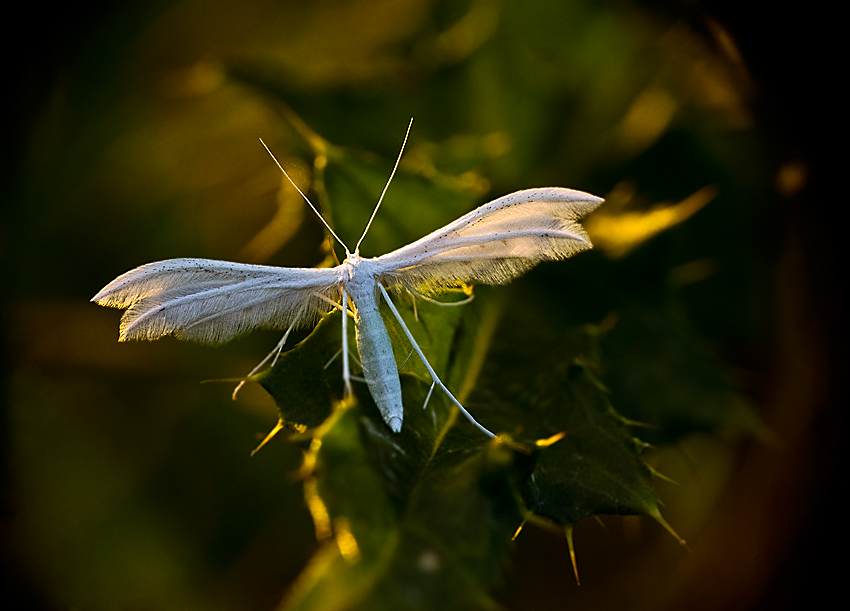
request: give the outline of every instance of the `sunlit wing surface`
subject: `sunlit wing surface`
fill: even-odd
[[[497,199],[476,209],[448,225],[400,249],[377,258],[382,280],[427,290],[456,285],[461,282],[496,284],[508,282],[542,261],[564,259],[591,247],[589,237],[577,221],[602,203],[602,199],[585,193],[563,188],[543,188],[519,191]]]
[[[172,259],[141,266],[118,277],[91,299],[101,305],[127,309],[121,321],[119,340],[154,339],[167,335],[213,344],[226,342],[255,328],[285,328],[310,324],[332,308],[326,300],[339,301],[341,281],[338,269],[289,268],[243,264],[201,259]]]

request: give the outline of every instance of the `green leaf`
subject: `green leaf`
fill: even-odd
[[[343,395],[341,367],[341,312],[335,310],[324,316],[310,335],[292,349],[282,354],[274,367],[258,375],[256,379],[275,399],[282,422],[290,428],[298,430],[317,427],[330,415],[332,403],[341,399]],[[454,336],[463,314],[464,304],[441,306],[418,299],[415,312],[412,302],[403,297],[397,306],[406,324],[417,339],[419,346],[439,375],[445,375],[454,342]],[[413,404],[423,405],[431,382],[430,377],[418,356],[412,352],[411,344],[384,302],[380,308],[393,348],[399,371],[422,381],[415,387],[416,399],[411,399]],[[360,375],[356,351],[354,324],[349,320],[348,331],[348,343],[351,359],[352,374]],[[377,409],[365,384],[355,381],[355,392],[366,409]]]
[[[421,436],[412,426],[396,436],[386,427],[359,413],[356,407],[339,407],[338,417],[314,442],[306,463],[314,465],[306,486],[310,507],[320,506],[318,513],[326,512],[334,533],[303,572],[284,609],[399,609],[412,608],[493,609],[488,592],[500,574],[511,536],[522,516],[514,491],[511,450],[497,442],[471,443],[466,435]],[[402,474],[413,484],[403,497],[391,494],[392,484]]]
[[[645,3],[546,2],[303,2],[131,3],[100,18],[37,103],[27,105],[32,133],[15,148],[21,156],[12,181],[2,251],[10,254],[4,293],[10,340],[9,429],[15,504],[9,548],[34,597],[61,608],[265,609],[309,563],[292,604],[414,607],[485,606],[517,517],[530,508],[566,525],[595,512],[650,512],[656,502],[634,433],[658,444],[676,440],[679,447],[651,458],[684,485],[665,498],[695,535],[712,507],[752,509],[734,482],[740,439],[717,438],[717,431],[752,429],[744,399],[785,398],[759,407],[792,443],[805,410],[819,405],[817,344],[804,317],[806,242],[787,239],[814,174],[803,160],[777,157],[775,136],[755,127],[745,66],[729,59],[723,31]],[[285,422],[300,432],[248,459],[250,440],[263,425],[248,392],[234,405],[227,389],[195,382],[238,375],[268,350],[263,333],[214,349],[173,341],[115,344],[116,312],[96,311],[86,300],[107,280],[144,262],[184,256],[292,266],[314,266],[327,252],[324,230],[298,196],[273,197],[281,176],[253,136],[261,136],[353,249],[388,178],[410,115],[417,118],[399,171],[361,248],[364,256],[380,255],[408,243],[493,197],[528,187],[571,186],[607,197],[603,209],[650,214],[711,185],[720,195],[692,218],[612,262],[599,248],[567,262],[542,265],[507,287],[475,287],[476,301],[461,308],[432,308],[398,295],[403,315],[448,386],[483,424],[528,445],[549,440],[528,456],[488,443],[437,391],[422,410],[430,383],[415,355],[401,367],[406,420],[401,435],[390,435],[364,383],[355,383],[355,400],[341,409],[340,314],[331,314],[259,380],[273,394]],[[706,590],[671,580],[671,565],[645,550],[623,575],[612,561],[593,576],[634,607],[654,607],[647,597]],[[558,579],[540,588],[547,556],[524,550],[505,601],[512,608],[549,607],[571,593]],[[304,487],[312,508],[325,505],[335,538],[315,542],[301,484],[290,476],[306,452]],[[736,473],[767,482],[788,479],[782,460],[761,460]],[[394,319],[385,316],[399,365],[410,353]],[[764,553],[762,529],[723,530]],[[347,532],[360,546],[359,562],[341,556]],[[654,428],[632,429],[609,408]],[[670,455],[693,462],[676,474]]]
[[[647,439],[658,444],[671,442],[694,431],[711,432],[719,431],[753,433],[763,428],[762,423],[733,381],[731,374],[712,351],[709,343],[698,335],[690,322],[676,308],[669,306],[649,307],[643,304],[631,304],[620,312],[613,329],[604,336],[603,347],[607,382],[611,388],[620,411],[631,419],[651,424],[653,428],[644,434]]]
[[[642,443],[635,439],[624,420],[612,407],[607,390],[598,379],[599,330],[594,325],[580,325],[558,330],[536,318],[531,308],[510,309],[500,327],[478,384],[467,405],[473,409],[480,403],[489,404],[495,420],[516,439],[528,443],[545,439],[532,472],[522,485],[522,496],[531,511],[567,526],[586,516],[605,514],[631,515],[657,512],[658,499],[652,484],[651,472],[641,457]]]
[[[283,424],[295,430],[318,427],[330,414],[332,403],[342,397],[342,379],[339,373],[339,366],[333,367],[331,360],[340,349],[341,341],[339,311],[335,310],[324,317],[310,335],[292,349],[282,354],[274,367],[259,374],[255,379],[274,397]]]
[[[498,580],[512,534],[530,511],[569,527],[582,517],[603,514],[658,514],[658,500],[638,443],[609,402],[608,392],[599,380],[599,331],[595,326],[553,324],[554,298],[478,286],[476,301],[445,307],[404,294],[393,296],[404,320],[437,373],[485,426],[518,441],[519,445],[488,440],[469,424],[438,389],[423,410],[432,381],[396,320],[381,302],[381,310],[402,379],[404,422],[400,435],[393,434],[383,421],[364,382],[355,382],[353,399],[343,402],[339,361],[326,365],[341,348],[341,313],[330,312],[302,343],[282,356],[273,370],[259,378],[278,404],[282,422],[299,430],[310,429],[305,491],[323,547],[302,574],[286,609],[490,608],[489,592]],[[381,188],[373,162],[324,143],[329,162],[322,164],[314,189],[332,202],[366,201],[365,194]],[[411,213],[391,215],[392,205],[377,216],[373,229],[386,250],[421,236]],[[361,204],[334,206],[335,228],[350,245],[370,211]],[[444,217],[436,225],[452,220],[460,200],[432,181],[430,192]],[[400,173],[399,185],[422,194],[421,179]],[[355,357],[354,324],[349,325],[348,347]],[[443,296],[455,302],[466,295],[459,293]]]
[[[522,518],[513,464],[514,451],[499,442],[491,442],[461,418],[458,422],[456,409],[438,392],[432,396],[427,409],[421,409],[430,384],[417,375],[402,374],[405,421],[401,434],[393,434],[383,421],[364,384],[358,383],[355,389],[356,400],[336,404],[332,413],[320,406],[325,394],[295,396],[288,385],[304,373],[303,367],[323,361],[312,355],[339,350],[339,313],[331,313],[300,346],[283,355],[277,366],[260,380],[281,406],[281,417],[290,421],[293,401],[301,401],[329,417],[316,431],[304,464],[310,466],[305,491],[321,537],[333,536],[316,555],[296,586],[286,609],[391,609],[441,606],[452,609],[491,608],[488,593],[498,578],[511,537]],[[465,306],[443,307],[423,301],[417,308],[418,321],[408,305],[400,309],[438,373],[445,370],[453,342],[452,337]],[[397,356],[406,355],[407,338],[385,317]],[[338,365],[304,383],[334,385],[328,375],[339,377]],[[455,358],[454,367],[466,368],[466,363]],[[405,365],[404,372],[416,369]]]

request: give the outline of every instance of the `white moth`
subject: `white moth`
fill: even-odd
[[[116,278],[91,299],[100,305],[127,309],[121,320],[119,342],[134,339],[154,340],[166,335],[213,344],[226,342],[255,328],[287,329],[280,343],[249,376],[259,370],[274,354],[276,359],[293,328],[309,325],[334,308],[342,310],[342,355],[345,392],[351,394],[346,321],[352,315],[363,376],[385,422],[393,432],[401,432],[403,417],[401,386],[391,343],[379,310],[379,299],[384,299],[432,378],[431,391],[436,384],[475,426],[492,438],[494,434],[477,422],[441,381],[425,357],[390,298],[387,289],[431,294],[465,283],[505,284],[542,261],[563,259],[592,247],[587,235],[577,221],[602,203],[602,198],[566,188],[538,188],[511,193],[479,207],[446,226],[402,248],[376,258],[362,258],[358,249],[370,226],[399,163],[401,152],[390,178],[352,254],[297,186],[303,197],[345,249],[346,259],[335,268],[288,268],[199,259],[174,259],[145,264]]]

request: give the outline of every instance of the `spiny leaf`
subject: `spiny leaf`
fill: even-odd
[[[275,399],[281,419],[289,428],[298,429],[313,428],[321,424],[330,413],[332,403],[342,397],[342,380],[339,366],[329,362],[339,350],[341,345],[341,333],[340,312],[335,310],[324,317],[308,337],[280,357],[276,366],[258,375],[257,380]],[[349,341],[354,342],[353,333]]]
[[[695,328],[674,308],[651,307],[632,303],[619,313],[613,329],[605,335],[602,345],[607,382],[611,387],[619,410],[632,419],[654,424],[654,430],[648,430],[642,435],[655,444],[667,443],[694,431],[741,431],[752,433],[762,428],[762,424],[716,356],[712,355],[708,342],[698,337]]]
[[[493,608],[487,593],[501,572],[504,555],[521,514],[515,487],[512,450],[501,444],[478,437],[477,444],[455,427],[449,433],[417,427],[426,416],[421,410],[413,412],[413,422],[397,435],[392,433],[377,416],[371,417],[355,407],[341,409],[320,429],[304,464],[313,465],[305,489],[319,499],[307,499],[311,508],[319,501],[335,536],[311,561],[284,608],[289,609],[394,609],[417,608],[482,609]]]
[[[531,476],[522,484],[522,495],[530,510],[565,525],[571,525],[582,517],[601,514],[648,514],[657,507],[657,497],[652,484],[651,472],[642,460],[639,447],[622,419],[611,406],[607,392],[596,377],[594,364],[598,347],[597,330],[591,326],[572,327],[556,333],[543,324],[538,330],[507,315],[475,393],[471,396],[469,406],[489,402],[497,420],[518,439],[527,443],[554,437],[557,441],[541,449]]]
[[[396,435],[384,423],[365,384],[355,383],[355,397],[332,412],[330,406],[342,391],[338,363],[326,370],[323,365],[340,347],[340,312],[330,313],[302,344],[282,356],[275,369],[260,380],[281,407],[281,419],[309,423],[315,436],[305,462],[311,469],[304,489],[321,537],[334,533],[303,574],[286,609],[319,609],[490,608],[488,593],[498,579],[510,539],[528,509],[569,527],[582,517],[599,514],[657,514],[657,498],[639,448],[596,377],[599,365],[598,329],[590,326],[552,325],[549,315],[535,312],[516,298],[512,309],[502,307],[511,291],[479,289],[479,298],[467,305],[444,307],[402,295],[395,297],[403,317],[433,366],[454,391],[463,390],[465,406],[494,431],[505,431],[531,448],[544,437],[557,441],[526,456],[478,433],[437,390],[423,410],[431,380],[399,326],[382,304],[382,312],[402,378],[404,426]],[[359,201],[379,186],[374,169],[326,145],[331,164],[321,170],[315,189],[333,201]],[[400,234],[403,240],[419,237],[408,222],[409,215],[387,214],[391,207],[377,217],[375,227],[396,225],[390,233],[375,232],[388,250],[400,245],[380,236]],[[361,206],[336,205],[335,220],[341,235],[356,237],[356,228],[369,212]],[[354,350],[353,324],[349,326],[349,347]],[[497,324],[503,311],[508,313],[501,325]]]

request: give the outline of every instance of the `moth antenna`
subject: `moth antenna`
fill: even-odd
[[[346,252],[346,254],[351,254],[345,244],[337,235],[314,205],[288,174],[276,157],[262,139],[261,137],[259,140],[286,178],[299,193],[306,202],[315,213],[334,238],[342,245]]]
[[[365,237],[374,219],[381,204],[385,194],[395,174],[407,142],[414,118],[411,118],[398,156],[389,178],[382,192],[370,218],[365,228],[363,233],[357,243],[355,249],[355,254],[359,254],[359,247],[362,241]]]

